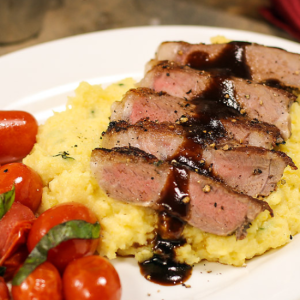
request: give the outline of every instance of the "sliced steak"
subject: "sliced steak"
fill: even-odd
[[[158,123],[146,121],[141,121],[134,125],[130,125],[123,121],[110,123],[108,130],[103,135],[102,146],[109,149],[117,147],[133,147],[138,148],[157,157],[160,160],[176,161],[193,169],[202,174],[213,178],[226,184],[235,190],[253,197],[262,196],[267,196],[277,187],[277,183],[280,179],[286,166],[289,165],[293,168],[296,168],[291,159],[287,155],[282,152],[268,150],[256,147],[242,147],[233,140],[223,137],[218,136],[214,137],[212,133],[205,132],[180,126],[169,123]]]
[[[130,125],[125,121],[111,122],[106,132],[102,132],[102,147],[104,148],[111,149],[117,147],[133,147],[138,148],[157,157],[159,160],[165,160],[171,157],[176,153],[183,143],[185,139],[185,131],[182,126],[170,123],[157,123],[145,120],[139,122],[134,125]],[[213,142],[210,138],[211,143]]]
[[[229,235],[235,232],[238,240],[246,237],[246,230],[259,213],[267,209],[272,215],[272,211],[266,202],[257,200],[245,195],[237,193],[224,185],[204,176],[180,167],[175,166],[168,163],[159,161],[155,157],[135,148],[116,148],[111,150],[103,149],[94,149],[91,158],[91,169],[97,180],[100,187],[109,195],[115,199],[167,212],[186,221],[193,226],[207,232],[223,236]]]
[[[251,121],[241,118],[236,118],[232,119],[226,118],[220,121],[225,129],[228,135],[229,136],[237,140],[242,144],[256,147],[260,147],[271,150],[277,145],[282,143],[284,141],[280,134],[279,130],[276,126],[269,124],[261,122],[255,121],[256,120]]]
[[[219,135],[221,132],[229,138],[233,138],[245,145],[260,146],[270,150],[277,144],[281,143],[283,140],[278,129],[273,125],[255,121],[250,121],[245,117],[241,115],[235,110],[219,102],[186,100],[181,98],[171,96],[163,92],[156,93],[152,89],[144,88],[133,89],[127,92],[122,101],[113,103],[112,108],[111,121],[125,120],[131,124],[134,124],[142,119],[148,118],[152,121],[167,122],[182,122],[187,119],[181,116],[186,116],[199,126],[203,126],[203,130],[211,131],[215,131],[219,130]]]
[[[156,60],[167,60],[174,61],[183,65],[188,65],[194,68],[202,70],[221,69],[226,69],[231,75],[260,82],[275,83],[294,88],[300,89],[300,55],[288,52],[282,49],[243,42],[232,42],[225,44],[191,44],[184,42],[164,42],[159,47],[156,54]]]
[[[228,76],[220,76],[210,73],[193,69],[186,66],[181,66],[173,62],[168,62],[164,61],[155,66],[149,71],[146,74],[139,84],[142,87],[146,87],[151,88],[158,92],[164,91],[173,96],[195,101],[208,100],[219,101],[238,110],[241,114],[245,114],[251,119],[255,119],[272,124],[279,128],[283,137],[286,139],[290,136],[291,124],[289,112],[289,108],[291,104],[296,98],[294,95],[282,90],[264,85],[240,78]]]
[[[212,176],[220,179],[235,190],[244,193],[253,197],[262,196],[267,196],[276,189],[278,181],[280,180],[287,165],[291,166],[293,169],[297,169],[290,157],[288,157],[285,153],[277,151],[272,151],[261,148],[253,147],[239,147],[225,151],[221,149],[213,150],[206,148],[202,156],[205,163],[206,167],[211,169]]]

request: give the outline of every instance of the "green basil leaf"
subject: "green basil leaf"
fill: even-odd
[[[73,220],[57,225],[50,229],[48,233],[43,236],[42,238],[26,259],[23,265],[13,279],[12,284],[15,285],[20,285],[27,277],[32,272],[41,264],[47,260],[48,251],[58,245],[62,242],[72,239],[96,239],[100,237],[100,226],[99,222],[92,224],[82,220]]]
[[[3,277],[5,273],[6,269],[6,267],[2,266],[0,266],[0,276]]]
[[[0,194],[0,219],[3,217],[10,208],[12,205],[15,199],[15,186],[13,185],[12,189],[9,191],[2,194]]]

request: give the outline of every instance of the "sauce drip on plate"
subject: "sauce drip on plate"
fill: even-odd
[[[192,267],[184,263],[179,263],[174,260],[176,247],[184,245],[186,241],[180,237],[183,229],[184,223],[180,220],[167,214],[165,211],[159,214],[159,224],[158,233],[154,243],[153,249],[154,253],[153,257],[139,264],[142,275],[149,281],[162,285],[174,285],[181,284],[187,280],[191,275],[192,271]]]

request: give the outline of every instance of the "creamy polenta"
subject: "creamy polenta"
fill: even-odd
[[[156,212],[150,209],[123,203],[109,198],[98,186],[91,173],[90,166],[90,156],[93,149],[101,146],[101,134],[108,127],[110,112],[110,107],[113,102],[121,99],[124,93],[129,89],[134,87],[134,80],[127,79],[103,89],[99,85],[92,86],[84,82],[76,89],[76,96],[69,99],[65,111],[58,113],[48,119],[45,124],[40,126],[37,138],[37,142],[30,155],[24,159],[24,163],[35,169],[41,176],[44,184],[42,204],[40,208],[40,212],[60,203],[74,201],[85,204],[97,214],[102,228],[100,245],[98,250],[100,254],[112,259],[119,255],[134,255],[138,261],[142,261],[152,256],[152,251],[150,242],[154,237],[158,218]],[[235,235],[222,237],[206,233],[187,224],[183,233],[188,243],[176,250],[177,260],[190,264],[194,264],[204,259],[237,266],[243,265],[245,260],[264,253],[269,249],[279,247],[291,241],[291,237],[300,231],[300,193],[299,189],[300,173],[287,167],[276,191],[271,194],[266,200],[274,211],[274,218],[270,217],[268,210],[260,213],[249,229],[247,237],[242,240],[236,240]],[[286,152],[294,161],[296,165],[300,167],[300,122],[296,120],[300,113],[300,106],[296,101],[291,108],[292,126],[292,135],[285,145],[280,146],[278,150]]]

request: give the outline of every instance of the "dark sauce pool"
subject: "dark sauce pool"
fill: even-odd
[[[183,283],[190,278],[192,271],[192,267],[186,264],[178,263],[174,261],[172,256],[168,256],[155,254],[151,259],[147,260],[140,264],[141,272],[144,277],[148,280],[157,284],[170,286],[171,285],[177,285]]]
[[[184,226],[184,222],[177,218],[171,216],[165,212],[160,212],[159,221],[158,233],[154,243],[153,249],[154,253],[153,257],[139,264],[140,266],[141,274],[149,281],[162,285],[168,285],[166,286],[181,284],[190,278],[192,271],[192,267],[184,263],[179,263],[175,261],[175,248],[181,246],[187,242],[180,237]]]

